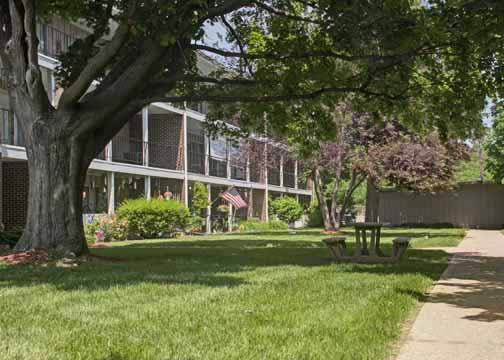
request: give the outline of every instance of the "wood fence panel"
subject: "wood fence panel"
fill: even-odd
[[[498,184],[462,184],[453,191],[428,194],[419,194],[410,192],[384,191],[379,191],[379,221],[397,226],[407,224],[451,224],[457,226],[476,228],[502,228],[504,224],[504,185]]]

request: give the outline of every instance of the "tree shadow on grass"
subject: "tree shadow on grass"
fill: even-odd
[[[483,256],[477,253],[457,253],[451,260],[451,265],[436,284],[436,290],[429,294],[420,293],[409,289],[396,289],[400,293],[408,295],[422,302],[439,303],[468,310],[462,319],[485,322],[504,321],[504,257]],[[353,268],[352,272],[362,272],[383,274],[392,273],[397,274],[411,272],[419,263],[427,261],[432,264],[432,274],[438,273],[444,267],[441,252],[437,250],[409,250],[408,259],[403,262],[401,266],[394,269],[390,266],[366,268]]]
[[[165,285],[177,284],[200,285],[211,287],[235,287],[248,284],[245,272],[268,267],[319,267],[334,266],[334,277],[342,272],[370,272],[384,274],[420,273],[435,279],[446,264],[446,253],[439,251],[417,250],[410,251],[417,255],[399,265],[388,265],[334,264],[328,250],[322,243],[307,241],[288,241],[231,239],[208,241],[173,241],[139,244],[138,243],[117,247],[93,249],[93,254],[115,260],[90,262],[74,268],[59,268],[52,265],[46,266],[12,266],[0,267],[0,288],[23,286],[27,287],[48,284],[59,290],[67,291],[78,290],[101,290],[113,287],[129,286],[142,283]],[[390,245],[384,244],[384,249],[390,252]]]

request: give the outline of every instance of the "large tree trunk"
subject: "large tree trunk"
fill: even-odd
[[[328,208],[323,191],[323,185],[319,167],[315,165],[314,174],[314,186],[318,201],[320,210],[324,225],[325,231],[335,231]]]
[[[366,222],[379,222],[379,207],[380,195],[378,190],[372,179],[368,178],[367,183],[366,205],[366,209],[365,218]]]
[[[17,251],[41,248],[64,254],[73,253],[77,255],[82,255],[88,251],[84,233],[81,207],[82,203],[82,189],[89,162],[85,160],[83,155],[85,147],[83,142],[62,132],[54,131],[55,126],[42,125],[38,126],[36,121],[32,127],[26,129],[29,134],[25,134],[28,158],[29,178],[28,210],[26,226],[22,237],[16,247]]]

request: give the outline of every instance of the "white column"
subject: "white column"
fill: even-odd
[[[229,141],[230,140],[226,140],[226,148],[227,152],[226,157],[226,177],[229,179],[231,179],[231,168],[230,153],[231,153],[230,149],[231,145]]]
[[[264,167],[265,187],[264,204],[265,209],[264,218],[266,222],[269,222],[269,210],[268,212],[269,204],[269,187],[268,176],[267,155],[267,145],[265,142],[265,147],[264,154],[265,158]]]
[[[149,166],[149,148],[148,144],[149,140],[149,112],[148,107],[144,107],[142,110],[142,126],[143,156],[143,165],[145,166]]]
[[[105,160],[111,162],[113,161],[113,157],[112,159],[113,153],[113,144],[112,140],[106,145],[105,150]]]
[[[184,169],[183,191],[184,201],[185,206],[189,208],[188,197],[188,158],[187,129],[188,131],[187,122],[187,112],[186,105],[184,102],[183,122],[183,143],[184,141],[183,147]]]
[[[207,183],[208,201],[207,211],[206,218],[206,233],[209,234],[211,233],[211,208],[212,210],[211,204],[212,200],[211,195],[211,185]]]
[[[108,214],[112,216],[115,212],[115,173],[113,172],[108,172],[107,175],[107,186],[108,206]]]
[[[284,157],[285,156],[281,155],[280,160],[280,186],[283,187],[284,185]]]
[[[295,181],[294,188],[297,189],[298,189],[298,162],[299,161],[295,160],[294,169],[294,183]]]
[[[151,177],[149,176],[145,176],[144,185],[145,190],[145,194],[144,194],[146,199],[151,199]]]
[[[204,138],[205,156],[204,165],[204,174],[207,176],[209,176],[210,172],[210,140],[209,138],[205,133]]]
[[[13,125],[13,134],[14,136],[12,144],[16,146],[18,146],[22,145],[19,140],[20,140],[20,134],[19,136],[20,131],[20,127],[19,122],[12,109],[10,114],[9,117],[12,116],[14,117]]]
[[[246,167],[246,181],[248,182],[252,181],[249,179],[251,179],[250,174],[250,156],[251,155],[247,154]]]
[[[265,195],[264,200],[265,212],[264,217],[266,222],[269,222],[269,194],[268,171],[268,162],[267,139],[264,145],[264,163],[265,185]],[[264,128],[265,126],[264,134],[266,140],[268,136],[268,121],[266,111],[263,115],[264,121]]]
[[[50,73],[50,88],[49,90],[51,98],[50,99],[53,106],[57,107],[56,100],[55,102],[56,88],[56,82],[55,78],[54,73],[52,70]]]
[[[228,232],[232,232],[233,224],[233,208],[232,204],[228,204]]]

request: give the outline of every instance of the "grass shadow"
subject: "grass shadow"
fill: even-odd
[[[190,241],[173,240],[151,243],[137,243],[114,247],[92,249],[93,254],[115,260],[111,261],[86,263],[74,268],[60,268],[53,266],[8,266],[0,267],[0,289],[13,286],[27,287],[43,284],[49,284],[59,290],[97,290],[120,286],[129,286],[140,283],[147,283],[164,285],[177,284],[195,284],[212,287],[234,287],[247,284],[246,277],[239,273],[267,267],[284,267],[288,266],[305,267],[336,266],[347,272],[387,274],[421,273],[435,279],[446,265],[446,253],[440,251],[418,250],[410,250],[409,259],[398,265],[377,264],[373,265],[349,264],[334,264],[328,250],[322,243],[310,241],[248,240],[230,238],[229,240],[194,240]],[[384,244],[384,251],[390,252],[391,248],[389,244]],[[354,244],[349,244],[350,252]]]

